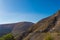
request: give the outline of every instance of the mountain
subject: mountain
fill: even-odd
[[[22,22],[10,24],[6,24],[0,25],[0,36],[10,33],[12,33],[12,34],[16,40],[60,40],[60,10],[58,11],[54,14],[48,17],[41,20],[36,23],[28,22]]]
[[[15,25],[16,24],[2,24],[4,25],[0,25],[0,36],[2,36],[11,32],[13,29]]]
[[[0,36],[4,36],[3,35],[13,32],[12,33],[14,32],[15,33],[15,31],[18,31],[16,33],[17,33],[22,30],[23,32],[23,30],[27,30],[30,26],[34,24],[35,23],[29,22],[20,22],[18,23],[6,24],[4,24],[0,25]],[[16,30],[15,30],[15,29],[16,29]]]
[[[11,33],[12,33],[14,37],[20,39],[21,37],[22,39],[23,35],[26,35],[27,31],[34,23],[30,22],[23,22],[21,23],[16,25],[12,31]],[[20,38],[18,38],[18,37],[19,37]]]
[[[49,37],[47,37],[48,35],[52,36],[54,40],[60,40],[60,10],[56,13],[54,15],[50,16],[39,21],[31,27],[29,28],[29,30],[28,30],[30,33],[24,38],[22,40],[45,40],[46,37],[48,38],[46,40],[48,39],[48,40],[52,40],[52,39],[48,39]],[[51,37],[50,38],[51,38]]]
[[[36,31],[41,31],[41,32],[49,32],[50,31],[51,32],[51,31],[55,31],[56,32],[56,31],[59,31],[60,32],[60,29],[59,29],[60,28],[60,25],[59,24],[60,24],[60,10],[55,14],[51,16],[48,17],[41,20],[41,21],[38,22],[35,25],[32,26],[32,28],[28,29],[33,32],[36,32]],[[57,30],[55,31],[55,30]]]

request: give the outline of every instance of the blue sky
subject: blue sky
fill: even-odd
[[[60,0],[0,0],[0,24],[11,23],[19,22],[26,21],[34,22],[34,23],[39,21],[40,20],[53,14],[60,9]]]

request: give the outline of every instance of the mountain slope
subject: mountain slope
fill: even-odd
[[[2,24],[4,25],[0,25],[0,36],[2,36],[11,32],[13,29],[15,25],[16,24]]]
[[[16,40],[60,40],[60,9],[58,12],[53,15],[43,19],[34,24],[35,23],[27,22],[23,22],[11,24],[0,25],[0,34],[1,36],[5,34],[12,33],[12,34]]]
[[[22,28],[22,31],[27,29],[28,28],[35,23],[29,22],[18,22],[20,23],[16,23],[8,24],[4,24],[0,25],[0,36],[2,36],[9,33],[14,32],[14,34],[16,30],[18,32],[16,32],[17,34],[20,30],[21,31]],[[15,31],[13,30],[16,29]],[[19,29],[19,27],[20,27],[20,28]]]
[[[42,21],[37,22],[36,24],[32,26],[33,27],[28,30],[33,31],[44,31],[45,33],[45,29],[47,31],[51,31],[49,30],[55,27],[59,28],[57,26],[59,25],[60,17],[60,11],[57,12],[57,13],[51,16],[41,20]]]
[[[52,34],[55,40],[57,39],[60,40],[60,39],[57,38],[59,37],[60,38],[58,34],[60,34],[60,9],[57,13],[44,19],[43,19],[35,24],[27,31],[31,32],[27,35],[29,36],[27,36],[22,40],[44,40],[44,39],[47,35],[48,32],[49,34],[50,32],[51,36]],[[53,35],[54,33],[55,35]],[[57,36],[55,36],[56,34]]]
[[[26,35],[27,30],[35,23],[29,22],[22,22],[21,24],[17,24],[12,31],[13,36],[18,39],[23,38],[21,37],[25,34]],[[18,38],[19,37],[21,38]]]

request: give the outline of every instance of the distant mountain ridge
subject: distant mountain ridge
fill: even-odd
[[[2,25],[0,25],[0,36],[5,35],[5,34],[11,33],[15,27],[17,26],[16,30],[18,27],[21,27],[20,29],[23,27],[23,28],[25,28],[25,26],[27,26],[27,28],[34,24],[34,23],[31,22],[19,22],[19,23],[12,23],[12,24],[2,24]],[[19,26],[18,26],[19,25]],[[28,25],[28,26],[27,26]],[[23,29],[22,30],[23,30]]]

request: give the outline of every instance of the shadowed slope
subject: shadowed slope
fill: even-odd
[[[15,31],[18,31],[16,32],[17,33],[24,30],[27,30],[31,25],[35,24],[31,22],[19,22],[19,23],[12,23],[12,24],[2,24],[2,25],[0,25],[0,36],[6,35],[4,35],[12,32],[15,33]],[[16,30],[15,30],[16,29]]]

